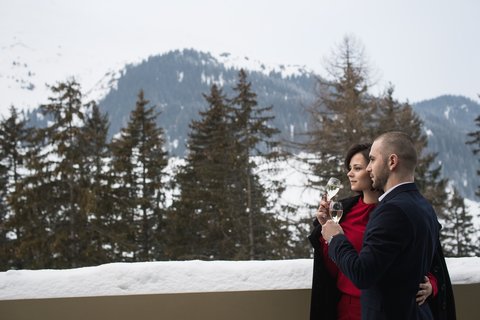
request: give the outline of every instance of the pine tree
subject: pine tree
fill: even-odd
[[[121,219],[117,232],[123,234],[120,246],[120,254],[129,256],[131,261],[149,261],[163,257],[165,248],[161,242],[162,238],[165,208],[165,195],[164,184],[162,180],[165,176],[164,170],[167,164],[167,155],[164,149],[163,129],[156,126],[157,115],[154,107],[147,108],[149,101],[145,100],[143,90],[140,90],[135,109],[131,114],[129,123],[121,131],[120,137],[112,141],[113,169],[115,173],[115,182],[118,186],[115,191],[116,197],[115,210]]]
[[[88,141],[89,137],[84,136],[85,116],[92,104],[83,105],[80,86],[74,79],[52,87],[53,97],[49,98],[50,103],[40,106],[41,113],[52,120],[47,127],[35,130],[30,142],[30,148],[25,158],[25,165],[28,175],[19,182],[18,189],[12,196],[12,207],[15,213],[15,218],[13,222],[18,229],[17,236],[16,255],[20,262],[19,267],[38,268],[68,268],[96,264],[109,261],[105,256],[99,257],[99,252],[95,252],[92,245],[92,234],[89,222],[93,217],[88,196],[91,192],[91,172],[87,166],[88,147],[92,142]]]
[[[80,167],[82,180],[80,182],[81,193],[80,202],[80,209],[83,215],[88,216],[88,221],[85,241],[89,245],[84,249],[88,258],[88,264],[95,265],[110,262],[115,260],[115,236],[114,232],[115,228],[116,218],[113,214],[113,206],[111,170],[110,162],[111,154],[109,146],[107,142],[108,128],[108,119],[106,114],[102,115],[96,103],[92,101],[86,107],[90,112],[86,114],[86,119],[85,124],[81,129],[79,138],[82,155],[82,164]]]
[[[32,129],[27,127],[27,122],[25,118],[17,112],[16,108],[12,106],[10,109],[10,114],[8,118],[4,118],[0,123],[0,227],[0,270],[5,270],[11,267],[19,268],[19,257],[15,255],[15,246],[19,236],[22,222],[17,219],[11,205],[17,200],[15,196],[18,192],[19,185],[21,180],[25,174],[25,167],[24,165],[28,148],[28,142],[32,134]]]
[[[343,169],[343,161],[345,153],[352,144],[372,141],[375,135],[375,105],[369,92],[369,72],[363,48],[354,37],[345,37],[342,42],[333,52],[326,66],[330,79],[326,80],[318,79],[318,85],[317,100],[310,109],[312,123],[310,124],[312,128],[307,134],[311,140],[301,147],[308,152],[314,155],[314,159],[306,159],[312,163],[312,171],[316,179],[309,183],[316,188],[322,188],[330,177],[337,177],[346,185],[347,179]],[[341,191],[345,196],[346,189]]]
[[[51,244],[51,253],[54,265],[60,268],[89,265],[86,248],[89,246],[87,232],[88,217],[82,209],[82,189],[81,182],[85,179],[82,175],[83,156],[80,136],[85,122],[85,107],[82,103],[82,95],[79,83],[74,80],[70,80],[51,87],[54,96],[49,98],[50,102],[39,107],[44,116],[53,118],[52,124],[40,131],[46,146],[43,151],[43,158],[42,162],[45,169],[51,172],[48,183],[44,183],[41,188],[48,188],[48,193],[43,195],[53,204],[47,210],[48,220],[51,225],[53,240]]]
[[[212,85],[210,95],[203,95],[208,104],[207,110],[199,112],[201,119],[197,121],[192,121],[187,145],[188,153],[185,164],[177,176],[180,195],[173,205],[169,221],[169,239],[170,257],[178,259],[194,258],[211,259],[230,259],[234,258],[239,247],[237,240],[236,212],[232,199],[239,191],[235,182],[237,175],[234,160],[236,155],[233,148],[234,143],[230,124],[228,120],[228,109],[226,105],[226,99],[221,90],[216,85]]]
[[[441,177],[441,165],[435,166],[435,162],[436,154],[426,152],[428,142],[428,138],[423,129],[423,121],[416,115],[408,102],[402,103],[398,102],[393,96],[394,88],[390,85],[385,94],[377,100],[378,106],[375,116],[377,117],[378,128],[377,135],[383,132],[392,131],[396,130],[405,132],[411,137],[415,144],[419,157],[416,169],[416,176],[415,181],[422,193],[432,204],[440,217],[445,217],[449,212],[445,212],[447,195],[446,188],[448,180]]]
[[[52,200],[55,188],[53,181],[55,175],[51,166],[46,165],[45,156],[46,140],[44,136],[44,130],[34,130],[31,138],[28,142],[29,148],[25,158],[25,168],[27,175],[20,180],[17,189],[12,195],[11,207],[14,213],[12,224],[16,231],[14,268],[23,269],[23,268],[30,269],[51,268],[58,267],[53,260],[52,245],[56,241],[54,231],[54,221],[51,221],[51,212],[58,212],[59,208],[57,202]]]
[[[268,127],[266,123],[270,118],[262,115],[263,110],[257,107],[255,96],[246,80],[246,75],[242,70],[238,87],[239,95],[230,101],[216,85],[211,86],[210,95],[204,95],[208,105],[207,110],[200,112],[201,120],[192,122],[188,143],[189,152],[181,172],[177,176],[180,193],[179,197],[174,203],[170,221],[172,228],[169,234],[176,234],[169,246],[174,253],[172,258],[233,259],[237,260],[287,257],[290,249],[287,240],[289,234],[286,227],[274,214],[266,196],[267,192],[264,182],[259,180],[257,163],[253,161],[252,154],[266,159],[274,158],[275,149],[266,152],[258,146],[263,142],[263,149],[277,144],[264,136],[270,137],[277,131]]]
[[[458,190],[454,189],[447,209],[450,214],[443,220],[444,224],[441,234],[442,245],[446,256],[455,257],[463,257],[480,255],[478,247],[478,239],[476,235],[478,232],[473,225],[472,216],[467,212],[463,198],[459,195]]]
[[[237,85],[233,88],[235,96],[229,103],[232,110],[232,122],[234,133],[236,153],[235,166],[239,171],[239,178],[238,185],[243,192],[239,193],[236,206],[240,209],[239,216],[241,220],[242,230],[247,230],[248,242],[248,254],[243,258],[256,259],[269,258],[282,256],[286,252],[278,253],[279,247],[288,252],[287,242],[290,235],[287,229],[285,221],[280,220],[273,210],[275,203],[269,203],[268,194],[280,194],[284,187],[280,181],[271,180],[261,183],[258,171],[265,162],[272,162],[280,159],[282,155],[279,143],[274,138],[280,131],[270,123],[273,119],[272,110],[273,106],[264,107],[258,106],[256,94],[252,89],[251,83],[247,81],[247,74],[243,69],[239,71]]]

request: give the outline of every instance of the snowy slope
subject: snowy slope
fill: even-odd
[[[116,82],[121,76],[127,65],[140,63],[146,56],[128,60],[114,61],[106,57],[91,54],[87,57],[83,52],[81,56],[60,46],[46,50],[33,47],[26,43],[16,38],[10,43],[0,42],[0,115],[6,115],[10,106],[13,105],[19,109],[26,109],[30,110],[48,101],[50,93],[49,87],[59,82],[74,78],[81,85],[82,91],[86,96],[85,101],[93,100],[98,101],[106,95],[111,88],[116,88]],[[271,72],[281,73],[284,77],[312,72],[301,66],[278,65],[278,66],[267,65],[257,60],[246,57],[237,57],[228,53],[212,54],[219,64],[223,64],[228,68],[253,70],[261,72],[267,75]]]
[[[17,41],[10,44],[0,44],[0,115],[5,115],[12,104],[19,109],[34,109],[40,104],[48,102],[48,98],[51,93],[48,87],[73,78],[80,83],[87,100],[97,100],[105,95],[114,84],[126,62],[105,62],[99,57],[79,57],[67,52],[62,47],[52,48],[48,51],[36,49],[21,41]]]
[[[223,53],[219,54],[212,54],[215,58],[217,60],[227,68],[231,68],[238,69],[243,68],[250,71],[257,71],[262,73],[268,76],[271,72],[276,73],[280,73],[284,77],[306,74],[310,74],[313,73],[313,70],[309,70],[306,66],[294,65],[268,65],[260,61],[246,57],[235,56],[229,53]]]

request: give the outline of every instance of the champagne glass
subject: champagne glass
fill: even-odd
[[[341,187],[341,183],[339,179],[332,177],[328,180],[326,187],[326,200],[329,201],[338,193]]]
[[[340,220],[343,214],[343,207],[341,202],[337,201],[331,201],[330,204],[329,212],[332,219],[335,223],[339,223]]]

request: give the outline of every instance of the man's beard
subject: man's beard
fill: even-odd
[[[381,172],[375,176],[375,180],[372,179],[372,187],[375,189],[380,190],[384,190],[385,192],[385,188],[384,188],[388,180],[389,176],[389,171],[384,168],[383,168]]]

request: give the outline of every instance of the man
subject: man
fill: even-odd
[[[362,319],[403,319],[433,319],[431,311],[427,303],[417,304],[415,297],[418,290],[418,284],[422,282],[430,267],[438,243],[439,225],[433,208],[419,192],[414,182],[414,172],[417,160],[417,154],[412,141],[406,134],[399,132],[389,132],[377,137],[371,148],[367,170],[372,178],[374,188],[386,191],[379,199],[379,203],[372,213],[366,228],[361,251],[357,253],[345,236],[340,226],[330,220],[322,228],[322,235],[329,244],[329,255],[341,270],[362,292],[361,297]]]

